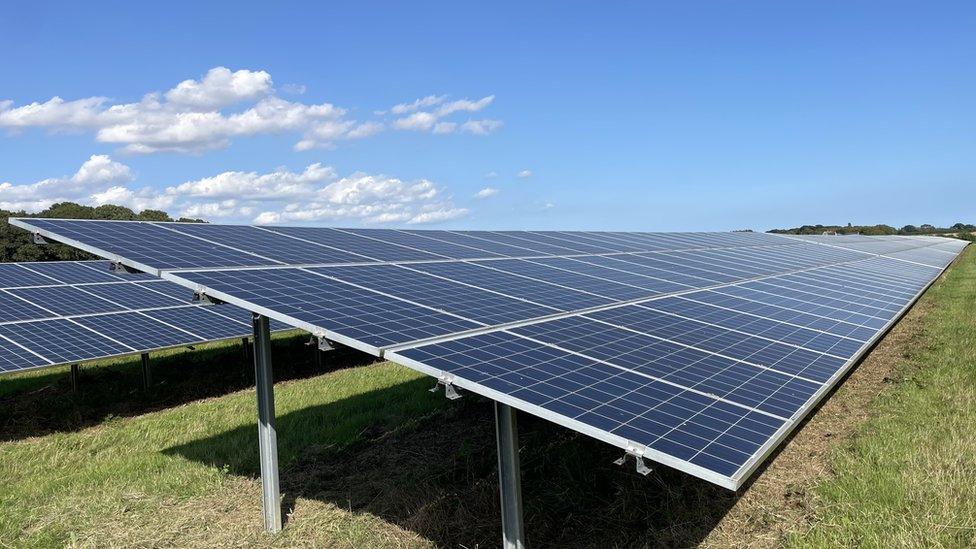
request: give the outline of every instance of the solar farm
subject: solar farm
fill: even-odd
[[[21,218],[9,221],[41,242],[60,242],[104,259],[98,261],[0,264],[0,375],[68,365],[77,392],[78,363],[139,354],[143,388],[152,385],[148,353],[217,341],[242,342],[256,391],[246,391],[256,414],[241,419],[251,444],[238,449],[259,457],[260,513],[240,519],[258,524],[274,539],[288,539],[296,483],[279,461],[279,439],[296,440],[276,405],[292,409],[274,392],[281,365],[271,333],[303,333],[328,362],[335,353],[352,352],[384,361],[361,370],[390,372],[411,394],[378,391],[367,406],[397,414],[399,424],[437,413],[449,427],[452,407],[492,406],[478,409],[493,423],[497,535],[491,543],[513,548],[546,545],[532,527],[536,478],[522,486],[522,455],[540,456],[519,433],[520,422],[529,426],[532,442],[546,429],[573,437],[559,447],[602,459],[638,491],[668,492],[692,484],[701,493],[747,501],[765,475],[777,475],[778,454],[807,428],[808,416],[817,411],[932,285],[960,270],[966,241],[930,236],[802,236],[761,233],[679,233],[353,229]],[[605,488],[584,475],[572,489],[587,492]],[[206,450],[188,441],[179,455],[209,455]],[[449,455],[461,453],[461,440],[440,440]],[[440,543],[459,544],[465,540],[441,538]]]

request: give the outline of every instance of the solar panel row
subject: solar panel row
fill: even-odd
[[[162,273],[165,278],[307,330],[361,348],[733,489],[742,483],[759,462],[960,251],[965,243],[936,238],[792,237],[750,233],[697,234],[363,230],[202,225],[113,223],[34,220],[14,223],[146,270]]]
[[[145,274],[118,274],[109,271],[110,261],[84,261],[77,262],[0,263],[0,374],[28,369],[89,360],[248,335],[251,329],[249,311],[230,305],[207,307],[189,303],[190,290]]]

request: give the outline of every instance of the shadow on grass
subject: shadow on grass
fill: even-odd
[[[454,403],[427,392],[431,380],[423,379],[278,416],[277,427],[284,511],[301,520],[301,499],[314,499],[359,513],[369,513],[445,546],[494,547],[499,544],[500,522],[493,411],[490,402],[471,394]],[[614,546],[690,546],[701,542],[736,501],[736,494],[661,466],[646,478],[635,473],[632,460],[624,468],[611,464],[621,454],[611,446],[520,412],[520,438],[526,530],[531,546],[609,547]],[[256,427],[252,424],[164,451],[252,478],[259,476]]]
[[[198,346],[194,349],[162,351],[151,355],[153,384],[148,391],[141,390],[141,363],[138,355],[81,366],[78,393],[72,392],[67,366],[24,375],[0,378],[0,442],[53,433],[80,430],[114,417],[129,417],[253,387],[253,364],[244,360],[240,340]],[[309,377],[326,371],[371,363],[375,358],[349,349],[338,349],[330,353],[322,369],[316,368],[311,349],[305,345],[308,335],[286,335],[273,338],[276,381]]]

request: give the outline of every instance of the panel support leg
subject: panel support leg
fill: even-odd
[[[522,501],[516,414],[516,409],[495,401],[495,411],[501,506],[503,537],[503,549],[525,549],[525,540],[522,513]]]
[[[79,364],[72,364],[70,367],[70,377],[71,389],[72,393],[78,393],[79,387]]]
[[[266,530],[271,533],[279,532],[282,527],[281,506],[275,421],[274,395],[272,371],[269,320],[265,315],[252,314],[254,338],[254,349],[253,349],[258,410],[258,427],[262,489],[262,502],[265,526]]]
[[[251,365],[250,354],[249,349],[250,345],[248,337],[242,337],[241,340],[242,369],[242,378],[247,379],[249,366]]]
[[[142,383],[142,387],[144,390],[148,390],[152,384],[151,369],[149,359],[149,353],[141,353],[141,365]]]

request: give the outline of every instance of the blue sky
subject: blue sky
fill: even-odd
[[[0,207],[40,207],[49,200],[112,201],[207,217],[214,221],[465,228],[655,230],[763,229],[809,223],[948,223],[976,220],[972,189],[976,183],[976,3],[881,2],[598,4],[351,3],[343,6],[292,5],[279,9],[169,2],[164,5],[72,4],[42,6],[14,2],[0,16],[0,124]],[[394,113],[390,108],[430,97],[426,103]]]

